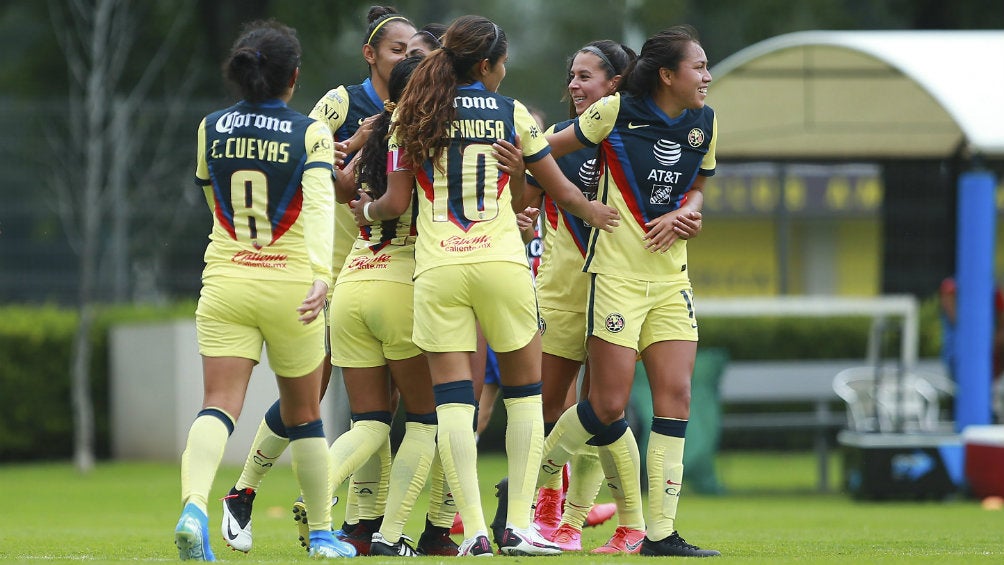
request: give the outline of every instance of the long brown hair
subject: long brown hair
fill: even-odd
[[[415,70],[398,103],[396,120],[393,128],[405,159],[415,167],[430,158],[441,168],[439,161],[446,143],[447,129],[456,116],[454,102],[459,84],[474,81],[473,71],[481,61],[487,59],[491,66],[507,53],[507,40],[503,30],[487,18],[469,15],[460,17],[451,24],[442,38],[443,47],[429,54]]]

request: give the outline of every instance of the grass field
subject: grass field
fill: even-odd
[[[700,546],[717,548],[724,554],[714,562],[743,564],[952,563],[1004,563],[1004,512],[983,510],[977,501],[962,499],[943,502],[857,502],[838,492],[823,494],[814,493],[815,459],[809,454],[723,453],[718,460],[720,478],[730,493],[722,496],[683,495],[678,526],[684,538]],[[57,564],[87,562],[105,563],[176,562],[172,531],[180,510],[177,464],[103,462],[88,476],[78,476],[68,464],[0,465],[0,562]],[[289,510],[297,488],[290,467],[279,467],[268,477],[255,502],[255,547],[248,555],[226,549],[219,532],[220,507],[210,506],[210,533],[218,560],[233,563],[289,563],[309,560],[299,546]],[[504,472],[504,459],[490,455],[479,462],[487,520],[494,514],[493,484]],[[593,564],[652,560],[638,556],[597,557],[585,553],[539,559],[556,564]],[[610,523],[584,530],[583,546],[594,547],[603,543],[615,527]],[[222,468],[212,496],[221,497],[240,473],[237,468]],[[417,512],[406,532],[416,538],[421,529],[421,512]],[[415,564],[443,562],[450,558],[414,557]],[[396,562],[401,559],[366,557],[370,565]],[[335,519],[341,522],[341,507],[335,507]],[[529,558],[497,558],[524,562]],[[417,509],[426,508],[424,498]]]

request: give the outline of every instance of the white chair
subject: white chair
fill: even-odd
[[[940,375],[903,372],[896,366],[880,367],[865,366],[846,369],[836,375],[833,382],[834,391],[846,402],[849,428],[853,431],[868,432],[936,432],[944,429],[941,419],[941,400],[954,394],[954,384]]]

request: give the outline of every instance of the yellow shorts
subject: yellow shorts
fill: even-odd
[[[333,366],[355,368],[384,366],[387,360],[403,360],[419,355],[421,351],[412,341],[414,286],[405,283],[375,280],[347,281],[336,285],[330,306],[331,316],[331,361]]]
[[[693,292],[689,281],[642,281],[601,274],[593,274],[590,290],[587,334],[611,343],[643,351],[647,346],[660,341],[698,341],[698,327],[693,302]]]
[[[196,324],[200,354],[209,357],[242,357],[259,363],[263,344],[267,346],[269,365],[277,375],[285,377],[301,377],[319,367],[324,355],[324,319],[319,317],[306,326],[300,322],[297,310],[310,289],[312,284],[289,281],[261,281],[221,276],[215,276],[204,279],[196,314]]]
[[[551,309],[540,306],[540,326],[542,337],[542,349],[544,353],[581,362],[586,360],[586,324],[587,318],[585,312],[573,312]]]
[[[531,272],[528,266],[506,261],[493,261],[476,264],[445,265],[424,271],[415,281],[415,321],[413,339],[416,345],[429,352],[475,351],[477,342],[475,320],[479,322],[489,345],[497,352],[504,353],[524,347],[539,330],[537,307]]]

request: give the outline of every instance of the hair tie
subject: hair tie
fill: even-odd
[[[367,40],[363,45],[370,45],[374,37],[379,30],[388,22],[396,19],[399,20],[403,20],[407,21],[405,17],[397,15],[387,17],[378,23],[370,34]]]
[[[597,56],[605,66],[609,68],[615,75],[619,74],[609,59],[598,47],[592,45],[588,45],[579,50],[582,52],[586,52],[591,53]]]
[[[384,111],[386,112],[393,113],[396,109],[397,103],[392,101],[385,101],[384,104]]]
[[[430,32],[426,30],[420,30],[418,33],[427,35],[437,46],[441,47],[442,45],[440,39],[435,36]]]

